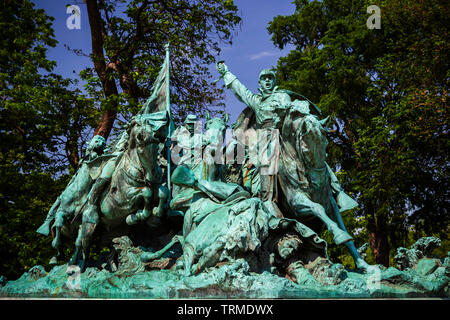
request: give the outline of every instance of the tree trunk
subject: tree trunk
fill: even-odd
[[[369,242],[376,264],[380,264],[389,267],[389,253],[390,249],[388,240],[387,227],[384,223],[379,223],[380,219],[370,218],[368,222],[368,226]]]
[[[107,66],[103,52],[104,48],[103,43],[103,21],[98,7],[97,0],[86,0],[89,21],[91,33],[92,45],[92,59],[94,64],[94,68],[101,81],[104,93],[106,98],[119,95],[114,79],[109,75],[113,70]],[[110,99],[110,102],[103,114],[101,119],[94,132],[94,135],[100,135],[107,139],[110,133],[117,115],[117,103],[115,99]]]
[[[382,232],[369,232],[369,241],[372,251],[374,255],[375,261],[378,264],[385,265],[383,266],[389,267],[389,247],[387,235]]]
[[[78,169],[80,160],[78,152],[78,147],[77,140],[68,140],[66,144],[66,154],[69,161],[70,166],[76,170]]]

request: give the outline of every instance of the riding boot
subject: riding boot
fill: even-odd
[[[353,239],[350,234],[338,228],[336,228],[333,232],[334,238],[334,242],[338,245],[345,243],[349,241],[353,240]]]

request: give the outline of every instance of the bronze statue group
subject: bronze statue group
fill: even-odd
[[[207,114],[204,130],[195,115],[188,115],[183,126],[172,132],[168,131],[170,114],[164,111],[138,113],[124,131],[109,148],[102,137],[94,136],[87,147],[86,155],[72,179],[55,202],[38,232],[47,236],[52,230],[53,240],[52,245],[58,251],[52,262],[62,259],[61,237],[65,235],[75,237],[75,252],[69,261],[69,265],[79,265],[82,271],[86,268],[93,235],[97,232],[104,233],[105,239],[128,232],[127,226],[144,224],[150,228],[145,236],[151,238],[156,233],[151,230],[163,230],[168,216],[179,216],[183,225],[177,230],[171,230],[175,235],[160,247],[142,254],[141,260],[146,263],[162,258],[167,251],[177,243],[183,248],[173,268],[185,276],[195,275],[218,265],[245,258],[253,272],[268,271],[288,278],[298,283],[312,283],[314,279],[306,266],[319,261],[332,264],[327,255],[327,243],[317,235],[325,226],[334,237],[335,244],[347,246],[357,268],[364,271],[370,267],[359,254],[343,223],[341,212],[355,208],[358,204],[344,192],[333,172],[326,162],[327,132],[324,119],[320,121],[321,111],[307,99],[293,92],[277,89],[275,72],[265,69],[259,75],[260,92],[256,94],[247,89],[228,69],[224,63],[218,63],[217,68],[227,86],[246,107],[232,126],[231,139],[224,145],[228,116],[212,118]],[[170,147],[170,158],[166,155]]]

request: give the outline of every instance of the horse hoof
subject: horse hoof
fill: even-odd
[[[57,263],[57,258],[54,256],[50,259],[49,264],[52,265],[56,265]]]
[[[162,209],[161,211],[158,207],[154,207],[152,211],[152,215],[154,216],[158,216],[158,217],[162,216]]]
[[[133,225],[137,223],[137,220],[135,215],[129,215],[126,217],[126,221],[127,225]]]

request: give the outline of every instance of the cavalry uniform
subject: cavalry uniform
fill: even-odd
[[[230,72],[226,71],[223,76],[226,87],[230,89],[237,97],[241,101],[254,111],[256,123],[255,127],[257,134],[257,143],[255,148],[250,148],[250,163],[256,166],[256,169],[259,174],[260,182],[259,197],[263,200],[276,200],[277,196],[277,179],[279,152],[279,131],[285,113],[291,102],[291,98],[287,93],[280,91],[275,87],[268,92],[260,89],[260,94],[255,94],[248,89]],[[260,78],[265,75],[270,75],[275,78],[274,72],[266,69],[260,73]],[[249,165],[246,170],[251,170]]]

